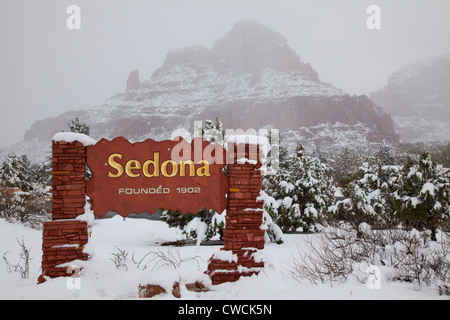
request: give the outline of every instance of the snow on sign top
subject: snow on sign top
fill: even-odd
[[[63,141],[71,143],[77,141],[81,143],[85,146],[94,145],[98,142],[96,141],[90,137],[84,134],[72,132],[59,132],[61,133],[57,133],[53,136],[52,141],[59,142]]]
[[[267,156],[268,152],[271,150],[271,146],[268,138],[263,136],[257,135],[231,135],[227,137],[227,142],[234,143],[235,145],[244,144],[259,145],[263,158]]]

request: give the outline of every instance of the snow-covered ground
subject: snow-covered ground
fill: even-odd
[[[313,285],[306,281],[300,284],[288,277],[289,263],[292,256],[296,254],[298,247],[304,247],[307,240],[317,241],[321,235],[308,236],[299,234],[283,236],[285,241],[283,245],[266,244],[263,254],[266,264],[265,270],[257,276],[242,278],[237,282],[213,286],[211,291],[198,293],[189,291],[183,285],[205,277],[204,272],[207,268],[208,260],[221,247],[217,246],[187,246],[181,247],[161,246],[160,243],[182,239],[184,235],[177,229],[170,228],[163,222],[140,219],[125,219],[117,216],[110,219],[96,220],[89,243],[86,249],[92,252],[92,258],[83,264],[83,269],[78,288],[74,279],[66,278],[51,279],[43,284],[37,285],[37,279],[41,272],[40,268],[41,260],[42,232],[24,227],[18,224],[12,224],[0,219],[0,254],[13,264],[18,264],[21,248],[16,239],[23,240],[30,253],[30,274],[28,279],[22,279],[19,273],[8,273],[5,260],[0,261],[0,299],[138,299],[138,283],[155,267],[162,267],[162,260],[154,259],[154,253],[176,256],[175,261],[181,262],[178,269],[181,281],[181,299],[197,300],[202,299],[222,300],[231,299],[271,300],[284,299],[441,299],[448,300],[448,296],[439,296],[438,291],[423,287],[419,289],[407,283],[389,282],[382,282],[379,289],[369,289],[367,285],[352,279],[342,284]],[[127,268],[117,269],[113,261],[113,254],[119,253],[119,249],[128,253],[126,261]],[[158,296],[152,299],[176,299],[170,294]],[[137,263],[143,259],[138,268],[131,258]],[[147,262],[147,269],[142,268]],[[182,262],[193,257],[197,258]]]

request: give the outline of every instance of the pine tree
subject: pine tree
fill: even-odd
[[[262,185],[263,183],[263,190],[269,195],[277,199],[281,197],[283,190],[280,186],[280,182],[286,180],[289,175],[289,163],[290,165],[289,159],[288,150],[284,147],[280,145],[279,147],[279,155],[277,161],[278,161],[277,166],[277,171],[273,174],[263,176]]]
[[[431,230],[431,236],[432,240],[436,241],[436,236],[437,228],[441,226],[445,219],[450,217],[449,207],[450,197],[450,174],[449,170],[439,167],[436,163],[432,162],[428,152],[424,152],[421,156],[418,164],[415,166],[409,158],[403,170],[403,180],[404,185],[400,197],[398,208],[402,223],[409,227],[420,229],[418,230],[427,229]]]
[[[391,145],[382,145],[379,149],[375,156],[378,159],[385,165],[394,165],[399,163],[398,159],[399,157],[396,152]]]
[[[375,228],[391,228],[401,226],[408,229],[415,228],[419,230],[427,229],[431,231],[431,239],[436,240],[437,229],[450,217],[449,208],[450,181],[449,171],[432,162],[429,154],[426,152],[421,155],[417,165],[409,156],[404,166],[384,166],[381,159],[375,158],[361,166],[356,178],[343,188],[345,199],[330,207],[331,216],[335,220],[349,222],[354,229],[358,230],[359,225],[364,222]]]
[[[357,231],[360,224],[364,223],[376,228],[387,228],[396,226],[398,223],[398,218],[396,212],[396,202],[398,197],[397,193],[401,186],[401,179],[399,176],[400,166],[385,166],[380,158],[376,157],[367,162],[364,162],[355,175],[355,179],[343,187],[344,200],[338,202],[330,208],[330,215],[333,221],[343,221],[349,223]]]
[[[358,172],[358,168],[361,166],[362,162],[361,158],[355,151],[348,148],[344,148],[341,152],[337,153],[333,160],[331,164],[332,174],[334,178],[336,183],[341,186],[344,186],[354,180]]]
[[[273,197],[274,201],[266,205],[266,209],[283,232],[292,232],[300,228],[305,232],[316,231],[315,224],[324,222],[327,208],[332,204],[333,198],[333,193],[332,178],[328,175],[329,167],[321,162],[318,158],[307,154],[300,143],[296,149],[294,154],[286,159],[280,158],[280,165],[278,173],[274,176],[265,181],[266,193]]]
[[[32,178],[33,183],[38,184],[44,186],[51,186],[52,178],[52,158],[48,157],[45,161],[40,164],[34,166],[33,171],[33,180]]]
[[[77,117],[69,123],[67,123],[68,127],[71,132],[80,133],[87,135],[91,134],[90,133],[90,127],[85,123],[80,123],[80,121],[78,117]]]
[[[216,118],[216,122],[215,123],[211,120],[207,120],[206,119],[204,128],[201,128],[202,138],[214,144],[218,144],[224,147],[226,142],[225,139],[225,130],[223,129],[223,125],[219,118]]]
[[[3,188],[11,188],[15,187],[20,189],[22,191],[28,191],[32,189],[30,169],[30,163],[27,156],[16,156],[15,154],[11,154],[6,157],[0,169],[0,183]]]

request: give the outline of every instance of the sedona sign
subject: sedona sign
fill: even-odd
[[[125,217],[131,213],[154,212],[158,209],[169,209],[196,214],[199,209],[212,209],[220,213],[227,207],[228,180],[223,171],[225,165],[226,151],[220,145],[213,145],[201,138],[196,138],[190,143],[182,139],[169,140],[158,142],[150,139],[142,142],[132,143],[121,136],[111,141],[103,139],[96,144],[87,147],[87,163],[92,173],[92,177],[87,183],[87,194],[92,200],[91,207],[97,215],[101,217],[109,211],[114,211]]]
[[[255,261],[254,253],[264,248],[264,236],[265,230],[261,229],[264,201],[259,199],[262,186],[261,157],[261,144],[252,137],[236,136],[227,140],[227,152],[218,144],[211,144],[200,137],[193,139],[192,144],[182,139],[158,142],[151,140],[136,143],[132,143],[121,137],[110,141],[103,139],[97,142],[82,134],[68,133],[57,133],[52,140],[52,220],[44,223],[42,249],[42,273],[38,280],[40,284],[48,278],[66,276],[79,280],[79,267],[74,268],[74,262],[88,260],[91,254],[85,250],[93,225],[90,213],[85,216],[86,192],[92,200],[91,207],[97,216],[103,216],[109,211],[115,211],[124,217],[131,213],[154,212],[159,208],[179,210],[182,214],[188,212],[196,214],[200,208],[211,209],[221,213],[226,209],[226,224],[223,230],[223,249],[209,259],[207,273],[214,284],[237,280],[242,276],[258,274],[265,264],[259,260]],[[230,261],[221,259],[224,249],[237,258]],[[86,163],[92,172],[92,178],[86,182]],[[222,172],[227,164],[227,176]]]

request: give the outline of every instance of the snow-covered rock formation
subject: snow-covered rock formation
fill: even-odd
[[[397,128],[401,135],[401,140],[405,142],[417,142],[422,141],[437,142],[441,142],[449,139],[450,135],[450,55],[442,55],[419,61],[409,65],[397,71],[390,76],[387,85],[380,90],[369,95],[373,101],[381,106],[384,110],[392,115]]]

